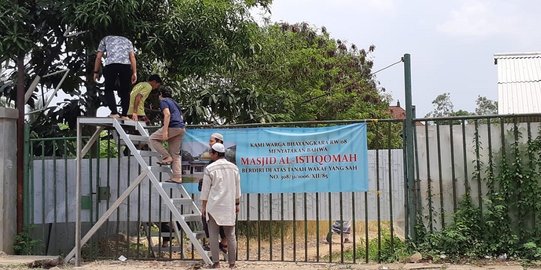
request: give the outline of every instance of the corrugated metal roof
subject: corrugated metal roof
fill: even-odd
[[[497,65],[498,79],[498,113],[501,114],[541,113],[541,52],[536,53],[503,53],[494,55],[495,63]]]

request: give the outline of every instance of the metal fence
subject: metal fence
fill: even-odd
[[[241,212],[238,217],[237,231],[239,260],[264,260],[322,262],[354,262],[378,260],[379,251],[370,255],[370,250],[380,250],[384,239],[391,239],[390,248],[403,238],[405,221],[404,200],[404,185],[402,139],[402,122],[390,120],[367,121],[369,137],[369,188],[368,192],[255,194],[246,194],[241,201]],[[40,245],[35,246],[35,252],[45,254],[66,254],[74,245],[75,197],[75,138],[30,139],[30,159],[27,170],[29,177],[25,185],[25,221],[35,239],[40,239]],[[116,258],[121,255],[132,258],[197,259],[188,241],[181,239],[166,247],[161,246],[160,224],[170,221],[170,215],[161,205],[159,196],[151,187],[148,182],[144,182],[126,201],[83,249],[83,257],[102,258]],[[96,147],[85,157],[82,167],[83,190],[82,207],[83,232],[89,229],[136,176],[141,169],[135,160],[124,152],[124,147],[108,132],[103,133]],[[280,126],[318,126],[344,124],[349,122],[336,121],[311,123],[285,123]],[[340,221],[348,222],[349,226],[338,227]],[[248,128],[253,126],[237,126],[235,128]],[[198,201],[198,194],[193,194],[193,198]]]
[[[482,213],[486,210],[488,195],[497,192],[506,193],[508,189],[520,189],[521,183],[527,184],[521,178],[531,177],[533,182],[541,182],[536,171],[538,167],[533,157],[527,158],[531,154],[539,157],[539,153],[534,152],[532,146],[540,141],[540,126],[541,115],[537,114],[530,115],[508,115],[457,117],[430,119],[414,119],[418,124],[415,130],[415,191],[416,203],[412,206],[428,232],[440,230],[453,222],[453,217],[461,202],[467,197]],[[506,175],[505,166],[514,167],[520,166],[521,161],[526,170],[516,175]],[[498,186],[497,179],[508,178],[513,182],[509,187]],[[535,218],[526,215],[517,217],[517,221],[535,220]]]
[[[519,116],[461,117],[430,119],[415,119],[414,140],[414,157],[407,157],[403,138],[404,122],[395,120],[367,120],[369,153],[369,188],[367,192],[256,194],[243,195],[237,224],[238,260],[252,260],[356,263],[374,261],[378,262],[396,259],[394,251],[403,247],[408,228],[419,224],[411,223],[408,215],[416,215],[415,220],[423,223],[428,231],[437,231],[451,223],[460,201],[466,195],[470,196],[481,209],[484,205],[483,198],[489,188],[486,179],[497,170],[497,158],[510,142],[530,143],[539,135],[539,115]],[[25,183],[25,222],[35,239],[39,239],[40,245],[34,246],[34,252],[44,254],[66,254],[74,245],[75,138],[30,139],[29,165],[27,169],[29,177]],[[145,181],[126,201],[83,249],[83,258],[116,258],[121,255],[135,259],[198,259],[188,240],[180,239],[165,247],[161,246],[160,224],[170,221],[170,215],[161,205],[160,198]],[[83,235],[141,171],[135,160],[124,153],[124,147],[107,131],[83,162],[82,174],[84,195],[82,201]],[[407,158],[414,160],[414,204],[407,204],[406,163]],[[284,123],[279,125],[307,127],[351,123],[343,121],[310,123]],[[350,230],[345,233],[329,233],[340,230],[339,221],[349,222]],[[236,126],[236,128],[248,128],[254,126]],[[194,200],[198,200],[198,194],[193,194]]]

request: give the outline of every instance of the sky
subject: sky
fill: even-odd
[[[374,63],[373,72],[401,60],[402,55],[407,53],[411,55],[412,88],[412,102],[416,107],[417,117],[423,117],[433,109],[432,101],[440,94],[449,92],[456,112],[461,109],[473,112],[476,107],[475,101],[479,95],[492,100],[498,100],[497,85],[497,67],[494,63],[494,53],[527,52],[541,52],[541,0],[456,0],[444,1],[422,0],[273,0],[270,17],[272,22],[286,22],[290,23],[305,22],[317,28],[326,27],[332,38],[339,39],[366,49],[371,45],[375,45],[376,49],[372,56]],[[393,98],[393,104],[400,100],[401,107],[405,107],[404,72],[403,64],[399,64],[377,73],[376,78]],[[258,17],[262,12],[254,12]]]

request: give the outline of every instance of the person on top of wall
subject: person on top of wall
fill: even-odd
[[[149,120],[145,113],[145,109],[144,104],[149,95],[152,91],[160,88],[162,81],[159,75],[155,74],[151,74],[146,82],[141,82],[135,85],[132,90],[130,94],[130,100],[128,114],[132,120],[137,121],[143,121],[149,125]]]
[[[102,58],[105,54],[105,65],[103,69],[103,75],[105,79],[105,89],[104,94],[106,104],[112,113],[108,117],[121,118],[124,120],[128,120],[127,114],[129,105],[131,87],[137,80],[136,61],[133,44],[128,38],[117,35],[107,35],[101,40],[99,44],[94,66],[94,81],[100,77],[100,69],[102,62]],[[115,98],[113,91],[118,80],[118,94],[120,99],[122,111],[120,115],[118,111]]]

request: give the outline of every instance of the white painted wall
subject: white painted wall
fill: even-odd
[[[13,143],[17,141],[17,122],[18,114],[17,110],[8,108],[0,108],[0,197],[0,250],[9,254],[13,254],[13,245],[17,228],[17,166],[17,143]]]

